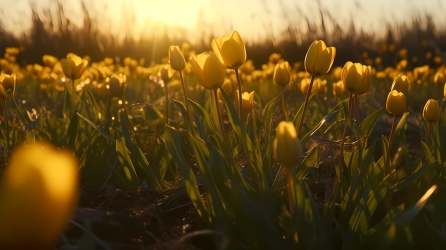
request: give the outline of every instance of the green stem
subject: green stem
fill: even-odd
[[[220,109],[220,104],[219,106],[218,100],[217,89],[215,89],[214,91],[213,89],[214,95],[215,103],[217,110],[220,127],[221,132],[223,136],[224,141],[227,153],[231,158],[233,158],[232,155],[228,140],[227,135],[225,131],[222,117]]]
[[[344,129],[343,136],[341,142],[340,154],[339,165],[339,169],[342,170],[343,166],[344,156],[343,158],[344,144],[345,138],[347,133],[348,127],[347,117],[346,116],[346,121]],[[352,103],[352,95],[353,94],[349,93],[349,100],[348,107],[348,111],[350,114]]]
[[[390,158],[391,148],[393,136],[395,130],[396,124],[396,115],[394,115],[394,117],[391,131],[389,139],[389,143],[387,151],[386,167],[385,170],[386,172],[388,165],[390,162]]]
[[[166,123],[168,126],[169,122],[169,115],[168,117],[169,112],[167,111],[169,111],[168,102],[168,82],[163,83],[165,84],[166,100],[165,108],[166,110]]]
[[[4,101],[4,109],[6,124],[6,141],[7,143],[6,148],[8,152],[9,150],[9,124],[8,120],[9,117],[7,108],[6,99]]]
[[[239,94],[239,112],[241,131],[241,141],[243,150],[246,157],[248,169],[249,169],[252,180],[255,181],[256,179],[254,170],[251,164],[249,153],[247,149],[246,142],[246,131],[244,119],[242,103],[242,92],[241,79],[239,74],[238,69],[234,69],[236,74],[238,84]]]
[[[288,122],[289,121],[288,118],[285,106],[285,98],[284,91],[284,87],[282,87],[282,109],[285,119]]]
[[[358,108],[357,96],[355,93],[354,98],[355,104],[356,118],[356,122],[359,127],[360,125],[359,121]]]
[[[290,214],[293,215],[294,209],[294,205],[293,196],[294,198],[293,189],[293,181],[292,176],[291,167],[287,166],[282,166],[286,168],[286,178],[287,182],[288,194],[289,206]]]
[[[429,148],[431,148],[431,136],[432,132],[431,134],[432,127],[432,123],[429,123],[429,128],[428,137],[428,141],[429,145],[428,143]]]
[[[306,97],[305,99],[303,112],[301,117],[297,131],[298,138],[302,126],[306,111],[309,98],[309,97],[311,94],[311,90],[314,82],[315,76],[312,76],[311,79],[309,87],[307,91]]]
[[[188,100],[187,95],[186,88],[183,78],[182,72],[180,70],[179,73],[183,89],[184,96],[185,100],[185,104],[186,110],[189,116],[192,127],[189,129],[193,129],[193,126],[194,122],[193,117],[188,107]]]
[[[20,116],[23,121],[23,122],[26,126],[27,123],[24,117],[19,109],[19,108],[12,94],[12,92],[10,92],[10,96],[13,101],[14,104]]]

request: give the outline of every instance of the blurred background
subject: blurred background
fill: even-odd
[[[89,55],[93,61],[99,61],[106,57],[112,57],[117,61],[127,56],[138,59],[144,58],[144,66],[162,62],[162,58],[167,56],[167,48],[171,45],[189,42],[196,53],[211,50],[210,43],[212,39],[237,30],[247,44],[248,58],[252,60],[256,68],[261,68],[273,51],[279,53],[292,64],[303,60],[309,44],[315,39],[324,39],[328,46],[335,46],[338,52],[334,66],[341,66],[348,60],[364,62],[363,52],[368,52],[368,58],[382,57],[382,67],[394,65],[398,62],[397,51],[403,48],[408,49],[408,58],[418,58],[409,61],[409,68],[428,64],[435,66],[434,56],[446,50],[446,2],[439,0],[377,0],[371,1],[349,0],[279,0],[275,1],[259,0],[227,0],[223,1],[211,0],[115,0],[111,1],[101,0],[92,1],[70,0],[0,0],[0,52],[10,46],[20,46],[22,51],[17,58],[17,62],[23,66],[32,63],[41,63],[43,54],[51,54],[59,58],[64,58],[69,51],[82,56]]]

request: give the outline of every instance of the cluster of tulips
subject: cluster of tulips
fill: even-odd
[[[276,128],[273,150],[273,158],[285,168],[288,189],[289,211],[293,214],[293,180],[291,168],[301,163],[304,153],[299,137],[308,107],[309,99],[313,93],[324,97],[327,93],[327,82],[333,81],[333,96],[344,97],[348,92],[348,103],[347,108],[350,116],[355,106],[355,124],[360,128],[358,112],[358,96],[366,94],[371,85],[373,75],[378,79],[394,78],[391,90],[387,98],[386,109],[394,116],[387,155],[390,160],[390,147],[396,123],[396,117],[406,111],[407,105],[406,96],[414,83],[421,84],[430,76],[437,85],[443,85],[446,80],[444,67],[439,67],[435,73],[427,66],[416,68],[412,71],[405,71],[408,63],[407,59],[402,59],[395,68],[386,68],[378,71],[370,65],[348,62],[342,67],[333,68],[331,75],[327,76],[333,64],[336,54],[335,47],[327,47],[323,41],[314,41],[308,50],[303,64],[305,71],[299,71],[302,64],[297,63],[293,67],[278,54],[273,54],[261,70],[256,70],[252,62],[247,59],[245,44],[238,32],[234,30],[232,34],[213,39],[211,45],[213,50],[198,54],[190,50],[190,45],[170,46],[168,53],[169,57],[163,64],[143,67],[144,61],[139,61],[129,58],[124,59],[124,66],[115,65],[112,58],[106,58],[100,63],[91,63],[88,57],[83,58],[71,53],[61,60],[48,55],[43,56],[44,66],[32,65],[23,70],[18,67],[14,59],[20,50],[10,49],[0,63],[2,70],[0,78],[0,101],[3,108],[4,120],[8,122],[6,99],[11,98],[25,125],[27,123],[14,99],[16,81],[23,79],[27,74],[42,81],[40,88],[46,92],[52,83],[58,91],[65,91],[65,84],[71,81],[71,89],[74,97],[85,86],[91,84],[99,97],[116,97],[124,101],[128,78],[143,78],[162,83],[165,88],[165,123],[169,126],[169,86],[177,84],[182,86],[185,108],[190,120],[195,121],[188,103],[186,75],[194,75],[197,82],[204,88],[210,90],[217,114],[220,132],[224,143],[224,148],[219,148],[235,160],[224,124],[222,108],[219,101],[226,93],[238,106],[238,113],[241,123],[241,147],[245,156],[249,156],[246,122],[248,115],[254,116],[253,108],[255,92],[243,92],[242,84],[250,84],[268,79],[281,88],[281,95],[283,119]],[[74,211],[78,197],[79,174],[76,161],[72,155],[58,150],[47,144],[35,143],[16,150],[12,156],[4,173],[0,185],[0,245],[8,247],[18,245],[27,246],[21,236],[26,235],[26,240],[36,246],[46,247],[54,244],[66,224],[66,220]],[[299,88],[305,95],[302,113],[297,125],[289,121],[285,98],[285,90],[297,81]],[[431,140],[431,132],[432,124],[440,120],[440,108],[438,102],[432,99],[427,102],[423,112],[423,117],[429,124],[429,145]],[[350,123],[346,122],[340,144],[339,170],[344,167],[344,145]],[[373,61],[363,55],[364,59],[379,68],[381,62],[378,57]],[[6,149],[10,146],[9,139],[8,124],[6,124]],[[246,157],[246,163],[249,170],[254,171],[250,157]],[[366,146],[359,143],[359,148]],[[107,112],[111,107],[109,102]]]

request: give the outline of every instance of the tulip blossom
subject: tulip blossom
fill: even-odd
[[[336,53],[336,47],[327,47],[324,41],[320,40],[315,40],[311,45],[306,55],[305,60],[305,70],[313,76],[321,76],[326,74],[330,69],[333,63]]]
[[[212,48],[214,52],[217,57],[225,67],[232,69],[236,69],[245,63],[247,57],[246,50],[244,43],[242,39],[237,31],[233,31],[233,32],[230,36],[228,35],[223,36],[220,38],[216,38],[212,40]]]

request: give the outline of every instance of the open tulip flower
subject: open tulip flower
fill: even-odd
[[[212,48],[215,54],[225,67],[232,69],[236,69],[245,63],[247,57],[246,50],[244,43],[242,39],[237,31],[233,31],[231,35],[225,35],[220,38],[216,38],[212,40]]]
[[[5,249],[47,249],[56,243],[67,224],[67,220],[75,210],[79,197],[79,172],[77,162],[71,154],[58,150],[52,146],[44,143],[37,143],[17,149],[14,153],[3,174],[0,184],[0,248]]]
[[[399,92],[401,92],[406,95],[407,95],[408,91],[409,83],[408,79],[406,75],[398,75],[393,82],[391,89],[392,90],[390,91],[395,90]]]

